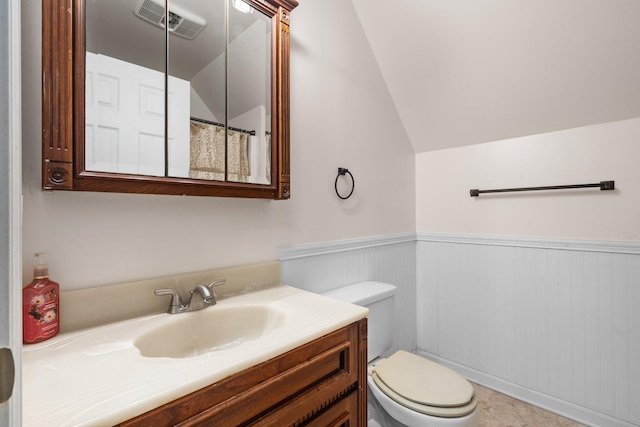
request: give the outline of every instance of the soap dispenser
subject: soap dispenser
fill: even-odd
[[[32,282],[23,289],[23,342],[27,344],[40,342],[55,336],[59,330],[59,284],[49,279],[48,266],[45,260],[46,253],[35,253],[38,260],[34,268],[34,278]]]

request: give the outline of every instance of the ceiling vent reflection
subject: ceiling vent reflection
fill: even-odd
[[[138,17],[159,27],[165,28],[166,15],[168,16],[168,30],[173,34],[189,39],[193,39],[206,24],[206,21],[198,16],[173,5],[171,5],[167,14],[165,14],[165,6],[163,1],[159,0],[140,0],[137,5],[134,12]]]

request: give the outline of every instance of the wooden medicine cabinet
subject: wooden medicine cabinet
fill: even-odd
[[[43,0],[42,32],[43,106],[43,189],[107,192],[289,199],[290,195],[289,116],[289,13],[299,4],[294,0]]]

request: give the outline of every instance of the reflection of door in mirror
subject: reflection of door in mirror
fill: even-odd
[[[85,125],[86,169],[92,171],[112,172],[141,175],[165,176],[164,109],[164,74],[154,70],[104,55],[86,52],[85,111]],[[169,138],[174,160],[170,166],[170,172],[176,176],[188,176],[188,145],[184,146],[181,152],[171,145],[181,134],[184,140],[188,140],[188,128],[180,129],[178,125],[185,123],[188,117],[188,82],[173,78],[169,80],[170,96],[170,107]],[[182,121],[176,113],[181,113],[185,116]]]
[[[168,2],[168,48],[165,30],[165,0],[95,0],[86,2],[86,95],[85,99],[86,143],[85,161],[87,170],[157,176],[189,177],[224,180],[224,145],[221,158],[215,160],[223,162],[222,173],[204,176],[191,175],[190,116],[194,115],[218,122],[225,123],[225,0],[206,1],[178,0]],[[198,77],[207,66],[211,72]],[[165,83],[165,71],[170,75]],[[165,90],[168,86],[168,95],[165,99]]]
[[[86,54],[85,107],[85,162],[87,170],[95,171],[165,176],[165,127],[164,123],[165,111],[164,103],[165,84],[164,79],[165,45],[162,29],[145,26],[135,17],[130,2],[125,0],[105,1],[86,1]]]

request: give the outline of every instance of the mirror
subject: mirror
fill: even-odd
[[[241,154],[248,153],[247,161],[233,162],[242,166],[237,170],[229,170],[228,179],[235,181],[268,184],[270,172],[270,159],[268,155],[270,151],[271,126],[270,122],[271,114],[271,58],[270,45],[264,42],[271,39],[271,22],[261,13],[241,5],[247,4],[238,0],[234,0],[236,6],[229,8],[229,33],[228,56],[229,60],[228,87],[228,103],[229,129],[246,129],[228,133],[227,148],[231,158],[236,158]],[[245,137],[248,141],[248,151],[240,147]],[[238,132],[245,132],[244,137]],[[243,169],[246,163],[247,169]]]
[[[87,171],[156,176],[164,176],[165,128],[165,64],[167,56],[162,28],[145,25],[133,14],[132,2],[125,0],[88,0],[85,7],[86,24],[85,41],[86,45],[85,62],[85,166]],[[169,78],[169,85],[175,83]]]
[[[289,12],[298,5],[295,0],[104,0],[55,0],[43,2],[43,188],[48,189],[269,198],[284,199],[289,198]],[[60,12],[71,9],[71,14]]]

